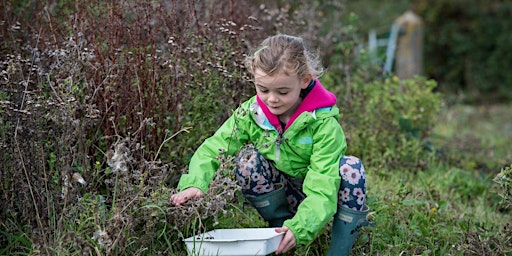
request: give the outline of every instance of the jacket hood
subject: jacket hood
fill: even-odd
[[[315,85],[312,89],[303,100],[288,122],[282,131],[281,126],[278,116],[272,114],[268,108],[258,96],[256,96],[258,104],[270,123],[277,129],[280,134],[285,131],[294,121],[298,116],[304,112],[310,112],[320,108],[331,107],[335,105],[337,100],[335,95],[323,87],[318,79],[315,79]]]

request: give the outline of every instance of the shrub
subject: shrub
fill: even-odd
[[[504,168],[498,173],[494,179],[497,186],[497,194],[502,198],[500,205],[506,210],[510,210],[512,207],[512,164]],[[503,229],[503,236],[509,243],[510,250],[512,251],[512,246],[509,241],[512,241],[512,222],[507,223]]]
[[[504,168],[498,173],[494,179],[498,187],[497,188],[497,194],[503,199],[500,203],[504,208],[508,208],[512,207],[512,165]]]
[[[7,3],[1,14],[2,37],[0,86],[0,135],[3,154],[0,170],[2,196],[0,218],[10,220],[0,224],[5,233],[0,234],[1,253],[37,251],[64,254],[100,248],[105,253],[130,253],[133,239],[140,238],[141,243],[156,241],[148,250],[154,252],[162,249],[165,239],[161,234],[168,229],[161,219],[151,220],[151,214],[143,215],[141,208],[158,213],[159,207],[167,204],[170,191],[167,181],[179,175],[186,155],[201,142],[201,137],[214,129],[230,113],[224,108],[235,107],[246,95],[247,86],[241,63],[246,47],[245,34],[256,33],[243,11],[233,13],[228,8],[214,8],[207,12],[209,6],[198,3],[123,1],[119,3],[99,1],[80,2],[62,1],[50,6],[28,2]],[[123,164],[129,173],[114,171],[109,150],[118,147],[128,149],[117,155],[126,158]],[[209,211],[220,210],[226,205],[219,204],[208,207]],[[184,137],[178,131],[192,131],[194,136]],[[223,17],[244,20],[238,24]],[[137,237],[134,232],[143,232],[144,237]],[[206,89],[210,101],[204,101]],[[196,123],[193,129],[185,127]],[[14,239],[18,233],[21,239]]]
[[[432,1],[414,0],[414,9],[425,21],[425,55],[426,75],[435,79],[439,82],[441,90],[445,92],[466,92],[468,102],[480,100],[487,101],[508,100],[512,98],[510,87],[512,83],[512,75],[508,72],[502,72],[511,68],[512,56],[509,50],[510,33],[507,29],[512,23],[509,17],[512,11],[512,4],[507,1],[463,1],[441,0]]]
[[[381,81],[377,80],[369,83],[352,82],[348,90],[345,85],[337,86],[333,88],[341,96],[339,104],[343,113],[341,122],[346,134],[348,145],[347,153],[361,157],[365,162],[365,166],[377,169],[401,167],[412,170],[417,170],[425,167],[429,161],[429,155],[433,152],[429,140],[429,136],[441,107],[441,95],[432,91],[436,86],[436,82],[421,77],[405,80],[400,80],[394,76]],[[346,94],[347,90],[351,94]]]
[[[342,114],[341,122],[348,142],[347,154],[355,155],[363,159],[367,167],[381,169],[388,166],[392,168],[399,166],[412,170],[418,170],[427,164],[430,156],[434,149],[429,141],[429,137],[433,128],[442,105],[441,94],[436,92],[437,82],[419,76],[412,79],[401,80],[391,74],[384,74],[379,64],[374,62],[361,46],[361,42],[356,25],[344,27],[343,33],[345,40],[337,44],[330,63],[339,63],[334,68],[329,70],[322,78],[324,84],[338,96],[338,101]],[[359,19],[357,15],[350,13],[349,24],[357,24]]]

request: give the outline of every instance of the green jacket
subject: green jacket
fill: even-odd
[[[261,108],[256,96],[243,103],[234,113],[216,132],[213,136],[205,140],[192,157],[189,167],[189,173],[182,175],[178,186],[180,190],[190,187],[196,187],[206,192],[219,166],[217,158],[222,151],[230,155],[235,155],[243,145],[252,144],[264,157],[272,162],[277,169],[291,176],[304,179],[302,191],[307,196],[299,206],[294,217],[284,223],[294,234],[298,244],[305,244],[311,242],[332,218],[337,209],[338,193],[341,180],[339,172],[339,160],[344,155],[346,148],[346,142],[344,134],[338,120],[340,116],[335,97],[322,87],[317,80],[317,85],[311,93],[311,98],[306,97],[301,104],[305,105],[292,121],[281,134],[274,126],[265,105]],[[326,93],[330,94],[327,100],[322,100]],[[308,112],[304,109],[313,109]]]

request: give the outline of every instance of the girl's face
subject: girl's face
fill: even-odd
[[[311,79],[311,76],[307,76],[302,79],[299,78],[295,75],[289,76],[281,72],[273,76],[269,76],[259,69],[256,69],[254,74],[256,90],[258,96],[266,105],[272,114],[279,116],[282,122],[287,122],[299,105],[301,101],[300,95],[301,89],[305,89],[308,85]]]

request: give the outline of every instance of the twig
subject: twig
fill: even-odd
[[[18,141],[16,135],[14,138],[15,143],[20,159],[24,173],[25,176],[27,180],[28,186],[32,199],[35,211],[36,211],[36,215],[38,223],[42,231],[43,229],[44,231],[38,208],[33,191],[32,187],[25,164],[23,157],[20,150]]]
[[[158,149],[153,160],[153,162],[155,162],[162,148],[165,143],[172,139],[179,134],[183,132],[185,132],[189,133],[189,130],[193,127],[185,127],[187,128],[183,128],[169,137],[170,138],[165,139],[161,144]]]
[[[200,235],[202,232],[201,230],[205,231],[205,227],[203,225],[201,215],[197,209],[197,207],[194,207],[194,210],[198,217],[197,219],[199,222],[199,228],[198,232],[200,232],[196,235]]]
[[[138,198],[138,195],[136,195],[124,208],[119,212],[122,213]]]
[[[45,192],[48,196],[49,197],[51,195],[49,191],[48,184],[48,182],[49,178],[47,174],[45,165],[43,164],[42,167],[43,171],[43,175],[45,188]],[[44,163],[45,162],[44,155],[44,151],[42,147],[42,146],[38,145],[40,146],[38,147],[41,158],[41,162]],[[50,209],[50,204],[49,206],[50,201],[48,200],[46,201],[47,205],[47,211],[48,216],[51,216]]]
[[[45,9],[48,20],[48,21],[50,28],[50,29],[52,33],[51,33],[53,37],[55,45],[56,43],[57,45],[57,40],[55,34],[52,24],[51,16],[50,15],[48,11],[48,8],[45,7],[44,9]]]

